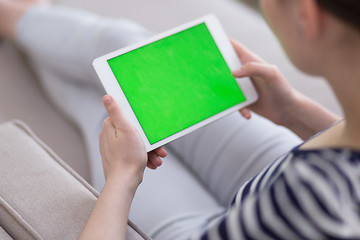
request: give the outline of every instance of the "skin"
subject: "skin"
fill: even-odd
[[[323,77],[328,81],[341,105],[344,115],[344,120],[324,133],[301,146],[308,149],[329,147],[340,148],[344,147],[360,150],[360,130],[358,126],[360,118],[360,95],[357,90],[360,86],[360,59],[357,54],[360,49],[360,32],[347,24],[320,8],[314,0],[261,0],[261,7],[265,18],[281,43],[289,58],[296,67],[309,74]],[[245,59],[240,76],[251,76],[260,93],[260,98],[264,97],[267,102],[260,101],[252,106],[251,109],[275,122],[291,129],[305,140],[309,137],[340,119],[294,90],[290,90],[283,81],[283,77],[277,70],[268,70],[273,67],[261,62],[255,71],[251,64],[247,66]],[[238,48],[238,53],[241,59],[251,58],[249,54]],[[273,111],[270,115],[266,111],[272,106]],[[278,93],[282,93],[283,99],[278,99]],[[261,81],[263,83],[255,83]]]
[[[235,41],[231,41],[244,67],[232,73],[236,78],[246,77],[250,77],[257,90],[259,97],[258,101],[248,108],[240,110],[241,114],[247,119],[251,119],[251,110],[267,118],[277,124],[287,127],[304,140],[312,136],[316,133],[336,122],[340,118],[291,87],[283,76],[279,71],[276,66],[270,65],[266,63]],[[311,118],[308,117],[310,114]]]
[[[360,59],[357,55],[360,51],[360,32],[347,25],[332,15],[318,7],[314,0],[261,0],[261,6],[264,16],[285,50],[291,62],[298,68],[306,73],[326,78],[337,97],[343,109],[344,119],[323,133],[304,144],[301,148],[308,149],[331,147],[360,150],[360,130],[358,126],[360,119],[360,96],[358,92],[360,88]],[[110,96],[104,96],[103,103],[109,114],[109,118],[104,121],[103,129],[99,137],[106,184],[84,229],[80,239],[125,239],[128,214],[132,200],[137,188],[142,180],[144,170],[146,166],[155,169],[162,164],[161,158],[166,156],[166,152],[162,147],[147,155],[143,144],[136,131],[123,116],[120,109]],[[291,87],[281,73],[273,66],[268,64],[249,51],[236,41],[231,41],[244,66],[232,74],[237,77],[250,77],[259,93],[259,101],[251,106],[240,111],[245,118],[251,118],[251,110],[269,119],[275,123],[287,127],[304,139],[306,139],[339,120],[340,118],[306,97]],[[16,23],[29,6],[30,1],[22,0],[0,0],[0,36],[14,39]]]
[[[111,96],[104,96],[103,101],[105,107],[109,115],[104,121],[102,130],[99,136],[100,144],[100,148],[104,169],[104,173],[106,181],[104,188],[84,229],[80,239],[126,239],[126,229],[128,216],[132,200],[138,187],[142,181],[144,171],[146,166],[155,169],[163,163],[160,157],[166,157],[167,154],[164,148],[159,148],[147,154],[141,138],[134,127],[126,120],[118,106]]]

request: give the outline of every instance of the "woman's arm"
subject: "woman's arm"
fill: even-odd
[[[234,41],[232,41],[234,47],[243,65],[243,67],[232,74],[237,78],[246,77],[250,77],[257,90],[259,97],[258,101],[251,106],[240,111],[243,116],[248,119],[252,117],[249,109],[267,118],[277,124],[287,127],[300,137],[306,139],[336,122],[340,118],[323,107],[291,87],[285,78],[278,70],[275,66],[270,65],[265,62],[238,43]]]
[[[334,124],[335,122],[340,120],[340,117],[331,112],[316,102],[305,96],[299,93],[293,107],[284,116],[281,120],[280,125],[284,126],[291,130],[301,138],[305,140],[326,128]]]
[[[127,176],[121,176],[107,181],[98,199],[91,215],[86,225],[80,238],[85,240],[98,239],[126,239],[126,229],[130,207],[136,188],[130,188],[127,184],[134,180],[131,175]]]
[[[160,157],[165,157],[167,154],[164,148],[159,148],[147,154],[143,143],[135,128],[129,124],[121,112],[118,106],[111,96],[104,96],[103,101],[109,116],[103,123],[103,129],[99,136],[101,154],[106,182],[104,188],[82,233],[79,239],[100,239],[104,240],[109,239],[126,239],[126,229],[131,203],[137,188],[142,181],[144,169],[147,165],[150,168],[155,169],[162,164]]]

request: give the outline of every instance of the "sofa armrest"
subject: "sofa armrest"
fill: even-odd
[[[7,234],[15,239],[77,239],[85,225],[91,213],[99,194],[84,180],[64,162],[50,149],[36,137],[26,125],[19,121],[13,121],[0,125],[0,225]],[[129,222],[128,229],[128,239],[150,239],[139,230],[133,223]]]
[[[1,227],[0,228],[0,239],[5,240],[13,240],[13,238],[11,238],[7,232]]]

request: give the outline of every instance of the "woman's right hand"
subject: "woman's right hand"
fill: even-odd
[[[232,40],[232,44],[243,65],[242,68],[233,72],[234,77],[239,78],[246,77],[250,77],[258,93],[259,97],[258,101],[247,108],[240,109],[241,115],[247,119],[251,119],[251,114],[250,110],[255,112],[260,115],[267,118],[273,122],[282,125],[284,118],[289,115],[290,111],[294,110],[297,97],[299,93],[291,87],[284,77],[275,66],[268,64],[237,42]]]

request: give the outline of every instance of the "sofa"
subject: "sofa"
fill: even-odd
[[[17,119],[0,125],[0,174],[1,178],[0,185],[0,239],[27,239],[31,240],[50,239],[57,240],[78,238],[88,219],[99,195],[84,179],[63,161],[44,143],[37,137],[27,125]],[[127,239],[131,240],[150,239],[130,221],[127,228]]]
[[[90,178],[88,163],[83,140],[78,129],[51,104],[42,90],[36,78],[19,51],[9,41],[0,41],[0,123],[4,123],[0,127],[0,177],[0,239],[58,239],[75,239],[81,230],[90,212],[98,194],[87,182]],[[267,61],[278,66],[288,79],[291,85],[341,116],[340,107],[327,83],[321,79],[302,74],[291,66],[277,41],[256,9],[238,0],[184,0],[180,1],[168,0],[139,0],[135,1],[115,0],[98,1],[90,0],[57,0],[55,4],[88,10],[109,17],[130,18],[143,25],[155,33],[160,32],[206,14],[213,13],[219,18],[230,37],[238,40]],[[133,223],[129,222],[129,239],[148,239]],[[49,218],[48,227],[36,221],[40,213]],[[69,188],[64,188],[63,184],[55,179],[67,179]],[[27,165],[32,171],[31,175],[24,174]],[[21,119],[24,123],[13,119]],[[39,138],[35,137],[33,130]]]

